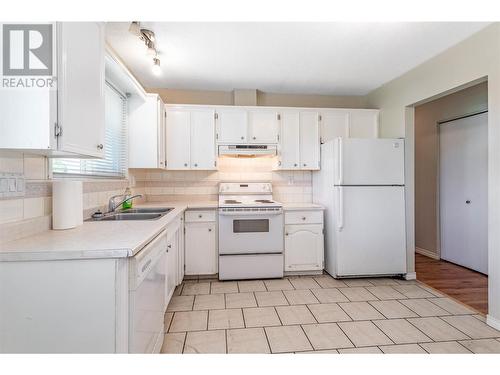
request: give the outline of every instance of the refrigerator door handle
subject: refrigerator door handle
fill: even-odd
[[[344,221],[343,202],[343,188],[341,187],[337,187],[338,195],[338,204],[337,221],[337,225],[338,231],[342,231],[342,230],[344,226]]]
[[[342,138],[338,138],[338,151],[337,160],[338,164],[337,168],[338,172],[338,185],[342,185],[343,183],[343,159],[342,161],[343,155],[342,145],[343,141]]]

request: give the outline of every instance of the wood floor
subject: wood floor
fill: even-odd
[[[482,274],[446,261],[436,260],[419,254],[415,254],[415,262],[417,279],[463,303],[468,305],[482,313],[486,314],[488,309],[488,277]]]

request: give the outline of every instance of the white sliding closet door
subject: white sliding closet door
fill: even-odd
[[[440,215],[441,237],[441,258],[483,273],[487,275],[488,267],[487,248],[488,244],[487,213],[487,190],[488,177],[487,173],[488,163],[487,153],[488,135],[487,129],[488,119],[487,112],[472,116],[440,124]]]

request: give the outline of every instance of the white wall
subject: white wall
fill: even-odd
[[[408,251],[408,272],[414,271],[414,253],[415,247],[414,224],[414,110],[410,107],[452,92],[478,82],[487,77],[488,81],[489,134],[488,149],[489,160],[488,173],[489,200],[488,223],[489,237],[488,241],[489,271],[489,306],[488,323],[500,329],[500,230],[500,156],[500,23],[494,23],[467,39],[369,94],[367,100],[369,107],[381,108],[380,117],[381,136],[386,137],[406,137],[407,148],[406,163]]]

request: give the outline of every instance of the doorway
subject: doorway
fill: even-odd
[[[488,158],[487,152],[488,132],[488,113],[486,111],[469,115],[456,119],[439,123],[439,175],[440,229],[440,253],[441,259],[473,270],[484,274],[488,274],[488,232],[487,228]]]
[[[417,279],[437,289],[460,302],[468,305],[483,313],[487,313],[488,276],[488,231],[487,227],[488,159],[487,149],[488,141],[488,92],[487,81],[477,84],[414,107],[415,161],[415,240],[416,253],[415,262]]]

